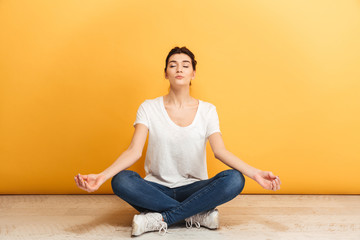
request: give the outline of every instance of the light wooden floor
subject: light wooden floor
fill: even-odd
[[[347,239],[360,240],[360,195],[351,196],[327,195],[240,195],[234,200],[219,207],[221,227],[215,231],[204,229],[186,229],[182,223],[169,228],[170,234],[160,237],[157,232],[147,233],[134,239],[230,239],[261,240],[284,239],[288,240],[307,239],[325,240],[334,239],[346,240]],[[138,213],[116,196],[112,195],[0,195],[0,238],[9,240],[16,239],[36,240],[47,239],[75,239],[98,240],[125,239],[130,238],[132,216]]]

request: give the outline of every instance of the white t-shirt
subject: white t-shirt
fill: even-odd
[[[145,100],[138,109],[134,126],[138,123],[143,123],[149,130],[149,138],[145,161],[146,180],[158,183],[168,187],[173,188],[185,185],[201,180],[208,179],[206,160],[206,143],[209,136],[216,132],[220,132],[219,121],[216,108],[213,104],[199,100],[197,112],[193,121],[189,126],[182,127],[174,123],[169,116],[165,108],[163,100],[163,95],[154,99]]]

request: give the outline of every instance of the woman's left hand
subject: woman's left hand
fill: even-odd
[[[266,171],[260,171],[254,175],[254,180],[265,189],[275,191],[280,189],[281,182],[279,176],[275,176],[272,172]]]

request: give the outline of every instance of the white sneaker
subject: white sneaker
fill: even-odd
[[[219,228],[219,214],[217,209],[213,209],[211,210],[202,212],[190,217],[185,219],[187,228],[192,228],[193,223],[198,229],[201,226],[211,229],[215,229]]]
[[[162,220],[163,218],[161,214],[159,213],[145,213],[147,214],[141,213],[143,214],[136,215],[134,216],[132,224],[132,236],[138,236],[146,232],[155,231],[159,230],[159,233],[163,232],[162,236],[163,235],[167,232],[167,223]]]

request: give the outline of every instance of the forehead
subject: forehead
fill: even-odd
[[[171,57],[170,55],[169,62],[173,61],[178,62],[180,62],[187,61],[191,63],[191,59],[187,54],[181,53],[179,54],[173,54]]]

